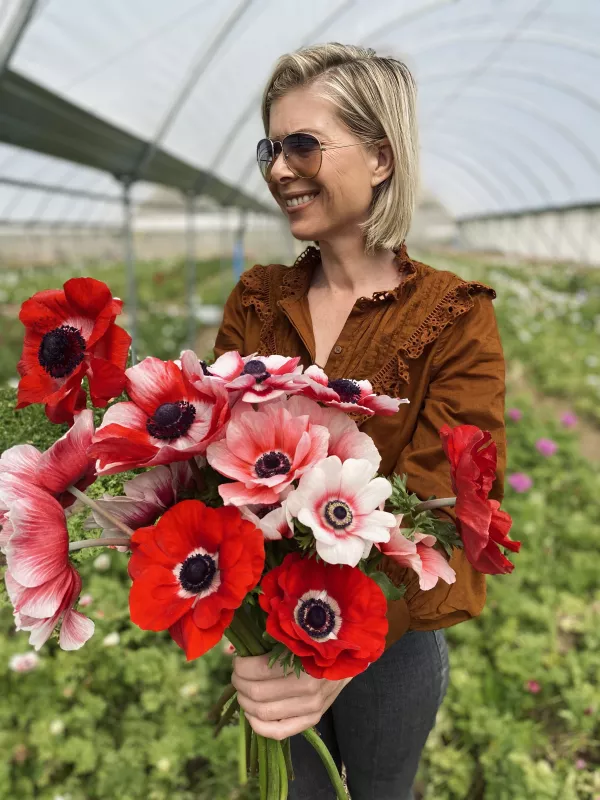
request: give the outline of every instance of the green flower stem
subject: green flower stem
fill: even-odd
[[[241,710],[236,694],[224,712],[214,730],[213,734],[213,738],[217,737],[222,729],[232,718],[236,711]]]
[[[251,728],[252,734],[251,733],[250,752],[250,774],[255,775],[258,769],[258,737],[256,733]]]
[[[302,734],[309,743],[314,747],[321,759],[326,769],[335,790],[337,800],[348,800],[348,796],[345,790],[341,777],[330,753],[328,749],[317,732],[314,727],[303,732]]]
[[[133,534],[133,530],[131,529],[121,521],[105,510],[91,498],[74,486],[70,486],[67,491],[68,491],[90,508],[124,533],[129,538]]]
[[[225,634],[240,656],[246,656],[250,655],[250,654],[246,645],[240,637],[233,631],[232,632],[231,625],[225,632]]]
[[[279,746],[279,741],[272,739],[266,739],[267,757],[267,800],[279,800],[280,790],[279,765],[279,758],[278,754]]]
[[[232,621],[230,624],[230,628],[234,633],[246,646],[249,655],[256,656],[266,653],[267,649],[258,634],[253,632],[250,622],[246,614],[242,609],[238,609],[235,613]]]
[[[247,781],[247,772],[246,731],[246,720],[244,711],[240,706],[239,715],[239,723],[238,760],[239,774],[238,779],[241,786],[246,785]]]
[[[69,543],[69,553],[78,550],[90,547],[107,546],[130,546],[130,539],[123,537],[105,537],[101,538],[82,540]]]
[[[430,510],[439,508],[455,506],[457,497],[449,497],[447,498],[437,498],[430,500],[420,502],[411,509],[411,514],[420,513],[426,510]]]
[[[278,743],[279,772],[280,782],[280,795],[279,800],[287,800],[288,794],[288,778],[287,765],[284,753],[284,742],[289,741],[288,739]]]
[[[252,746],[252,738],[253,730],[247,718],[244,713],[245,738],[246,750],[246,769],[247,775],[251,766]]]
[[[260,800],[267,800],[267,741],[264,737],[257,735],[258,761],[258,770],[259,782]]]
[[[234,686],[230,683],[225,688],[217,701],[207,714],[207,718],[209,721],[216,722],[219,720],[223,708],[228,701],[232,698],[236,691]]]
[[[294,775],[292,760],[291,755],[291,740],[288,736],[288,738],[282,741],[282,751],[284,756],[285,762],[288,778],[288,780],[293,780],[295,776]]]

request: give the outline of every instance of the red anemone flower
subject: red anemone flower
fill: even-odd
[[[206,377],[196,369],[199,362],[195,357],[195,364],[182,358],[182,369],[173,361],[165,362],[157,358],[149,357],[126,371],[127,389],[131,402],[116,403],[108,409],[94,437],[89,454],[97,459],[97,471],[99,475],[113,474],[138,467],[148,467],[185,460],[204,453],[209,443],[219,437],[230,415],[228,395],[224,386]]]
[[[87,375],[93,406],[104,408],[109,400],[119,395],[125,386],[124,371],[131,339],[123,329],[114,324],[115,319],[122,311],[122,301],[113,298],[105,283],[92,278],[73,278],[65,283],[62,290],[50,290],[39,292],[23,303],[19,316],[26,329],[23,350],[17,369],[21,377],[18,389],[18,409],[34,403],[45,403],[47,417],[54,423],[71,422],[75,411],[85,408],[86,398],[81,386],[83,378]]]
[[[298,552],[287,554],[280,566],[268,572],[261,583],[260,606],[268,614],[266,628],[268,633],[298,655],[307,673],[314,677],[336,680],[354,676],[362,672],[383,653],[388,629],[386,598],[379,586],[359,569],[345,565],[331,565],[313,558],[303,558]]]
[[[187,661],[200,657],[220,641],[226,628],[230,625],[235,611],[242,603],[247,593],[258,584],[264,565],[264,538],[262,532],[250,522],[242,518],[238,509],[231,507],[210,508],[197,500],[184,500],[167,511],[155,526],[137,529],[131,539],[133,553],[128,564],[129,574],[133,581],[130,593],[130,611],[132,621],[144,630],[160,631],[168,629],[173,639],[186,652]]]
[[[487,498],[496,476],[497,450],[490,433],[471,425],[461,425],[451,429],[447,424],[439,430],[443,448],[450,465],[452,485],[456,498],[455,510],[458,528],[468,561],[479,571],[486,574],[500,574],[512,572],[514,566],[498,548],[503,547],[515,552],[519,551],[521,543],[507,538],[513,521],[508,513],[499,509],[500,502]]]

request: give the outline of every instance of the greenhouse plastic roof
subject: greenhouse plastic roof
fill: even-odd
[[[0,221],[69,220],[86,224],[115,218],[121,190],[113,175],[136,174],[141,178],[133,190],[138,201],[151,196],[154,182],[194,190],[225,204],[271,207],[268,192],[255,166],[255,143],[263,135],[259,110],[262,87],[279,55],[307,44],[330,41],[361,44],[405,60],[416,77],[419,93],[423,183],[455,217],[595,202],[600,199],[600,3],[596,0],[302,0],[87,0],[0,0],[0,177]]]

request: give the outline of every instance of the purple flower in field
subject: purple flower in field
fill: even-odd
[[[524,473],[513,473],[508,478],[508,483],[516,492],[521,493],[528,491],[532,487],[533,483],[532,479]]]
[[[541,686],[539,682],[534,680],[529,680],[526,684],[526,688],[530,693],[535,694],[539,693],[541,690]]]
[[[516,422],[520,420],[522,418],[523,414],[523,413],[520,409],[516,408],[512,408],[508,410],[508,416],[511,420]]]
[[[586,769],[587,765],[586,759],[580,758],[575,762],[575,768],[578,770],[582,770]]]
[[[560,420],[563,426],[567,428],[571,428],[577,425],[578,421],[578,418],[574,412],[570,411],[566,411],[561,416]]]
[[[540,438],[536,443],[536,448],[540,454],[546,457],[549,457],[555,454],[559,446],[552,440],[547,438]]]

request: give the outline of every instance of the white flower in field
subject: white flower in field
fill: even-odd
[[[36,652],[30,652],[28,653],[16,654],[11,657],[9,661],[9,668],[13,671],[21,673],[29,672],[35,669],[39,665],[40,659]]]
[[[600,387],[600,376],[591,374],[590,374],[586,376],[586,383],[591,386]]]
[[[15,388],[17,388],[19,384],[19,379],[16,377],[11,378],[7,379],[6,383],[9,388],[17,389]]]
[[[527,343],[531,341],[532,337],[531,333],[528,330],[524,329],[520,329],[517,334],[520,341],[524,343]]]
[[[60,736],[64,732],[65,726],[64,722],[60,719],[54,719],[50,724],[49,729],[51,734],[55,736]]]
[[[157,769],[162,772],[168,772],[171,767],[171,761],[167,758],[161,758],[157,763]]]
[[[198,693],[199,689],[199,685],[196,683],[189,683],[182,685],[179,691],[180,695],[185,698],[189,698],[194,696]]]
[[[585,357],[585,362],[587,366],[592,367],[597,367],[600,362],[599,357],[593,354],[590,354]]]
[[[94,560],[93,564],[96,570],[101,571],[106,571],[110,568],[111,564],[111,560],[110,556],[106,553],[102,553]]]
[[[54,795],[53,800],[72,800],[72,796],[69,794],[65,795]]]
[[[103,645],[107,647],[111,646],[115,646],[119,644],[120,640],[120,636],[118,632],[113,632],[104,637],[103,641]]]

